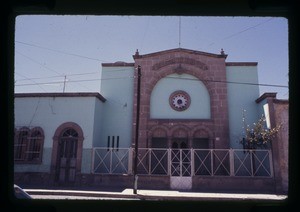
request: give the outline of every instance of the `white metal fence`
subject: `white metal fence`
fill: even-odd
[[[255,150],[233,149],[180,149],[140,148],[138,151],[138,156],[137,175],[158,175],[181,176],[221,176],[266,177],[273,177],[272,155],[270,150]],[[120,148],[116,149],[108,148],[93,148],[93,163],[92,165],[94,174],[132,174],[133,161],[135,152],[133,148]]]

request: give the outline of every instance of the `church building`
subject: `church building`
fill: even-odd
[[[245,151],[240,141],[243,137],[245,120],[250,124],[255,123],[262,115],[269,115],[272,127],[284,122],[283,132],[273,140],[283,140],[281,148],[287,148],[288,100],[276,100],[276,93],[265,93],[261,97],[259,91],[257,62],[226,62],[227,55],[222,49],[220,54],[216,54],[179,48],[141,55],[137,50],[133,56],[134,63],[119,62],[102,64],[101,88],[99,93],[15,93],[15,122],[14,163],[15,182],[24,185],[59,186],[114,186],[133,187],[133,172],[138,174],[138,188],[157,189],[176,189],[208,191],[254,191],[287,193],[287,164],[283,163],[276,143],[269,149]],[[133,166],[135,153],[138,158],[137,169]],[[138,134],[138,153],[135,152],[136,136]],[[268,114],[266,114],[265,105],[269,107]],[[137,76],[139,68],[142,75]],[[140,87],[137,85],[140,78]],[[137,128],[137,117],[139,124]]]

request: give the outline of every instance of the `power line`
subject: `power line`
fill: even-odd
[[[275,87],[284,88],[288,88],[288,86],[275,84],[258,83],[246,82],[227,81],[217,80],[209,80],[201,79],[203,80],[187,78],[171,77],[166,77],[164,78],[173,79],[187,80],[196,81],[200,81],[218,83],[239,84],[244,85],[260,86]],[[67,82],[69,83],[79,82],[98,81],[107,80],[126,79],[132,79],[136,77],[120,77],[118,78],[113,78],[95,79],[89,79],[75,80],[71,80]],[[31,83],[26,84],[22,84],[16,85],[14,86],[25,86],[41,84],[53,84],[64,83],[64,81],[57,81],[55,82],[49,82],[30,84]]]
[[[32,78],[24,77],[27,79],[19,79],[18,81],[34,80],[39,79],[47,79],[56,78],[60,78],[66,76],[68,77],[73,76],[88,75],[95,74],[99,74],[99,72],[90,72],[88,73],[81,73],[71,74],[59,75],[55,76],[41,77]],[[20,75],[19,73],[15,72],[15,73]]]
[[[234,84],[252,85],[259,86],[277,87],[289,88],[287,87],[289,86],[281,85],[271,84],[259,83],[243,82],[228,81],[216,80],[209,80],[201,79],[200,81],[209,82],[223,83]],[[198,79],[183,78],[173,77],[166,77],[164,78],[177,79],[190,80],[199,81]]]
[[[253,26],[251,26],[247,28],[237,32],[225,37],[222,39],[220,40],[224,40],[229,39],[233,37],[243,33],[249,30],[257,27],[263,24],[272,20],[274,18],[269,18],[271,19],[268,19]],[[208,45],[211,46],[215,44],[217,42],[213,42]]]
[[[119,78],[113,78],[97,79],[93,79],[73,80],[69,80],[68,83],[83,82],[99,81],[106,80],[124,79],[132,79],[136,77],[121,77]],[[41,85],[44,84],[60,84],[65,82],[63,81],[55,81],[53,82],[44,82],[32,84],[30,83],[15,85],[16,86],[27,86],[39,84]]]
[[[27,78],[27,80],[29,80],[33,82],[33,83],[39,87],[44,91],[46,92],[46,90],[38,84],[37,85],[37,81],[36,83],[35,81],[31,79],[26,77],[27,76],[21,75],[23,74],[15,73],[21,76],[22,77]]]
[[[53,49],[46,47],[41,46],[34,44],[18,41],[14,41],[17,43],[18,43],[29,46],[37,48],[44,49],[50,51],[56,52],[58,53],[67,55],[72,56],[78,57],[82,58],[96,61],[105,62],[105,61],[97,59],[98,58],[93,58],[77,54],[72,53],[59,50]]]
[[[267,20],[257,24],[253,26],[249,27],[245,29],[235,33],[224,38],[223,39],[223,40],[228,39],[240,34],[245,32],[249,30],[257,27],[263,24],[272,20],[274,18],[269,18],[271,19],[267,19]]]
[[[62,74],[52,69],[37,61],[28,56],[23,54],[16,50],[16,54],[17,53],[21,55],[31,61],[39,65],[48,70],[50,70],[50,71],[60,75],[63,76]]]

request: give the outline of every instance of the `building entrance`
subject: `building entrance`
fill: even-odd
[[[170,185],[171,189],[191,189],[192,187],[191,166],[191,149],[187,149],[187,139],[176,139],[172,142],[171,155],[171,174]]]
[[[57,164],[56,179],[58,183],[63,184],[71,184],[75,182],[76,165],[77,151],[78,135],[76,131],[72,129],[67,129],[62,135],[59,141],[59,152],[57,160]]]

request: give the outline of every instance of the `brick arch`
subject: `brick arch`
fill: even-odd
[[[202,126],[198,126],[198,127],[193,128],[191,132],[193,138],[194,137],[203,137],[201,136],[205,137],[205,136],[209,138],[213,138],[213,134],[211,130],[206,127]]]
[[[210,97],[211,96],[212,96],[215,86],[211,83],[212,79],[206,71],[205,72],[198,67],[194,66],[187,66],[183,65],[180,67],[184,70],[182,73],[191,75],[195,77],[204,84],[208,91]],[[173,64],[162,67],[161,69],[157,70],[157,74],[154,74],[154,75],[150,80],[146,82],[147,84],[148,89],[149,93],[149,98],[150,98],[152,90],[158,82],[160,80],[172,74],[177,73],[176,68],[179,64]]]
[[[149,138],[156,137],[168,137],[168,128],[164,126],[155,126],[151,128],[148,132],[148,136]]]
[[[173,127],[172,127],[170,131],[170,134],[172,138],[186,138],[190,137],[189,131],[191,130],[186,126],[184,125],[177,125]]]
[[[76,173],[80,173],[81,171],[82,152],[83,146],[83,139],[84,141],[83,131],[81,127],[76,123],[72,122],[67,122],[62,124],[57,128],[53,137],[52,157],[51,160],[51,173],[53,176],[54,177],[56,169],[59,149],[58,150],[59,144],[59,140],[63,132],[67,129],[74,129],[78,134],[77,152],[76,165]]]
[[[184,57],[176,57],[171,59],[162,61],[157,63],[154,65],[152,67],[153,70],[157,70],[161,69],[161,68],[175,63],[184,64],[192,65],[197,67],[203,70],[208,70],[208,66],[204,63],[200,61],[195,60],[195,59]]]
[[[83,140],[83,133],[82,129],[77,123],[73,122],[68,122],[61,124],[56,130],[54,136],[53,135],[53,140],[57,140],[60,135],[61,137],[62,132],[66,129],[71,128],[75,130],[78,134],[78,139]]]
[[[199,127],[194,127],[191,132],[193,140],[195,138],[208,138],[209,146],[209,148],[214,148],[214,135],[211,129],[208,128],[204,126],[197,126]]]

